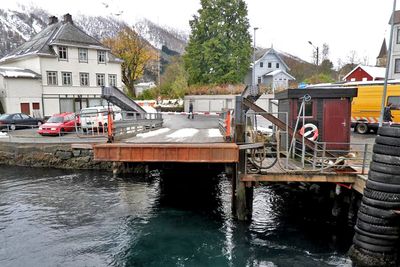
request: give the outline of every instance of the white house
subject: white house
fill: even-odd
[[[0,67],[0,113],[7,111],[9,113],[17,113],[21,112],[41,117],[40,108],[42,101],[42,94],[41,75],[30,70],[13,67]],[[29,90],[25,89],[29,88]]]
[[[49,18],[49,25],[30,40],[20,46],[0,60],[0,67],[10,67],[19,68],[36,73],[40,82],[41,94],[30,97],[34,80],[26,77],[15,77],[21,80],[15,90],[20,95],[20,99],[9,100],[11,93],[0,96],[2,103],[9,103],[14,100],[14,105],[22,107],[22,103],[29,103],[29,114],[34,115],[32,111],[38,109],[41,116],[50,116],[55,113],[70,111],[77,112],[82,108],[101,104],[101,86],[115,86],[122,90],[121,73],[121,66],[122,60],[114,56],[109,49],[74,24],[71,15],[66,14],[61,22],[54,16]],[[4,112],[11,112],[10,106],[6,105]],[[27,111],[20,108],[21,113]]]
[[[255,56],[255,84],[262,85],[272,89],[273,92],[280,89],[287,89],[290,81],[296,79],[288,73],[289,68],[276,51],[272,47],[268,49],[256,49]],[[250,85],[252,84],[253,66],[252,66],[245,78],[245,83]]]
[[[394,14],[394,34],[392,40],[392,52],[390,60],[390,65],[388,78],[391,79],[400,79],[400,10],[396,10]],[[391,19],[390,18],[389,24],[391,23]]]

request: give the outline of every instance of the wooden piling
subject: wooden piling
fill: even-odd
[[[247,187],[245,182],[241,181],[241,178],[245,175],[246,169],[246,150],[239,150],[239,161],[236,165],[235,171],[233,172],[232,191],[232,204],[233,216],[239,220],[245,221],[246,220],[250,220],[252,215],[253,193],[253,186]],[[245,129],[244,125],[245,121],[245,114],[243,108],[243,99],[240,95],[236,97],[235,114],[235,142],[238,143],[244,142],[245,138]]]

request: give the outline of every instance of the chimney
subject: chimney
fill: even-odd
[[[62,22],[66,23],[70,23],[73,24],[72,17],[69,13],[66,14],[62,17],[64,17],[64,21]]]
[[[54,24],[58,22],[58,18],[54,16],[50,16],[49,18],[48,25],[50,25]]]

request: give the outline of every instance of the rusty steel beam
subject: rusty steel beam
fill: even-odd
[[[111,144],[104,144],[94,145],[94,160],[99,161],[139,162],[176,162],[199,163],[235,163],[239,161],[238,152],[239,150],[237,145],[233,143],[192,144],[194,143],[176,144],[159,143],[149,144],[136,144],[115,143]]]
[[[311,173],[307,173],[299,171],[298,173],[273,173],[264,175],[258,174],[247,174],[241,177],[241,181],[244,182],[323,182],[344,183],[352,183],[350,184],[356,183],[357,175],[351,174],[331,174]]]

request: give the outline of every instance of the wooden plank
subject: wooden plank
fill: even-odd
[[[365,175],[357,175],[357,177],[352,187],[353,187],[353,189],[362,194],[363,194],[364,190],[366,186],[367,176]]]
[[[260,174],[247,174],[242,177],[240,181],[247,182],[253,181],[258,182],[326,182],[349,183],[354,183],[356,179],[356,175],[348,174],[343,175],[343,174],[338,175],[338,174],[304,173],[299,172],[297,173],[280,173],[282,174],[274,173],[264,175]]]

